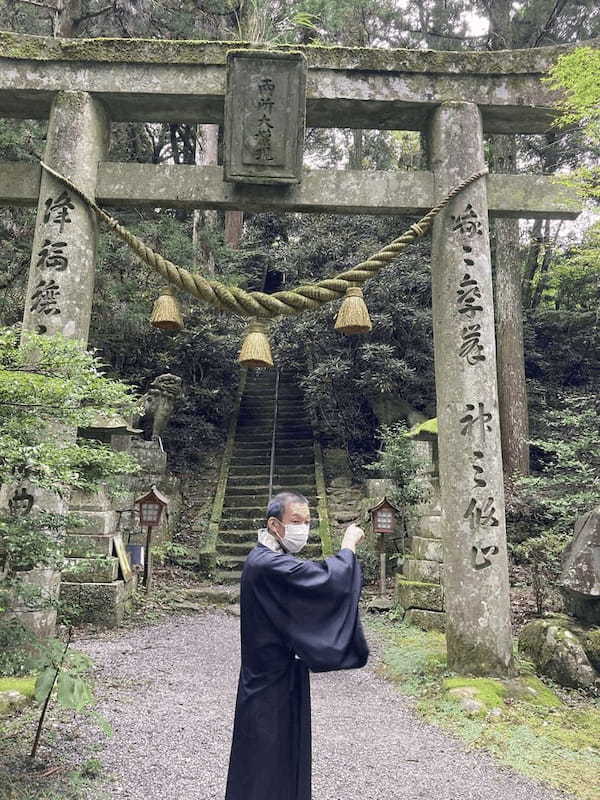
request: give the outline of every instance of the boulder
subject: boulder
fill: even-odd
[[[549,677],[561,685],[566,687],[587,689],[600,684],[600,673],[595,667],[586,649],[587,648],[592,656],[594,644],[598,643],[594,630],[586,630],[568,617],[554,617],[532,621],[524,626],[519,637],[519,652],[534,663],[538,672]]]
[[[591,624],[600,624],[600,507],[597,507],[578,519],[575,524],[574,537],[563,553],[560,586],[565,598],[565,604],[568,612],[584,622]]]
[[[25,707],[30,701],[28,697],[15,690],[10,690],[6,691],[0,691],[0,716],[6,716]]]

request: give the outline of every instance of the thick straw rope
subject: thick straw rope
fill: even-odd
[[[216,280],[208,280],[198,273],[192,273],[166,259],[145,244],[110,215],[103,210],[75,184],[40,160],[42,167],[77,194],[128,245],[145,264],[162,275],[171,286],[184,291],[222,311],[228,311],[239,315],[260,318],[271,318],[282,315],[291,315],[315,309],[326,303],[344,296],[349,287],[364,283],[397,258],[399,252],[430,229],[436,215],[441,211],[464,189],[488,173],[487,166],[475,173],[453,188],[444,199],[400,236],[363,262],[331,279],[325,279],[314,284],[304,285],[292,290],[267,294],[260,292],[248,292],[238,287],[228,287]]]

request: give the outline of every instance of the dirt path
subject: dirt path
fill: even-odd
[[[74,642],[74,647],[90,654],[97,663],[98,709],[113,725],[114,737],[108,738],[86,719],[70,721],[60,737],[65,756],[81,761],[94,757],[101,760],[110,778],[101,778],[89,798],[130,798],[134,800],[223,800],[239,664],[239,619],[222,611],[211,610],[197,615],[176,617],[157,625],[107,634]],[[311,675],[313,714],[313,800],[417,800],[556,800],[564,797],[513,773],[479,752],[468,752],[461,743],[421,720],[395,686],[382,678],[370,666],[362,670]]]

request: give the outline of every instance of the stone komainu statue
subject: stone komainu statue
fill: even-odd
[[[182,378],[166,373],[155,378],[146,393],[141,399],[142,410],[134,426],[143,430],[143,438],[147,441],[153,440],[160,436],[165,429],[175,407],[176,402],[182,393]]]

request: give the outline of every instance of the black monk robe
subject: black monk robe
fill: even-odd
[[[361,569],[354,553],[346,548],[322,561],[304,561],[292,555],[273,551],[260,542],[247,557],[241,577],[240,597],[241,615],[241,666],[236,703],[234,727],[225,800],[311,800],[311,731],[309,669],[316,672],[363,667],[367,663],[369,652],[358,615],[358,605],[362,582]]]

